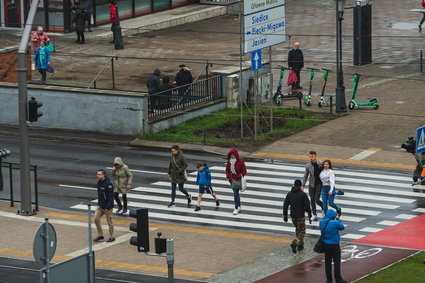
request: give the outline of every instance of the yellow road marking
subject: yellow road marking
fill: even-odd
[[[159,273],[163,273],[165,274],[169,272],[167,267],[154,266],[133,264],[120,262],[116,262],[103,260],[95,260],[96,265],[111,266],[120,268],[124,268],[145,271],[155,272]],[[215,275],[214,273],[202,272],[193,271],[178,269],[174,269],[174,273],[178,275],[190,277],[204,278],[209,277]],[[33,252],[24,251],[20,250],[4,249],[0,249],[0,254],[17,255],[28,257],[33,257]],[[55,255],[53,259],[54,262],[59,262],[67,260],[72,258],[72,257],[60,255]]]
[[[331,159],[333,164],[339,163],[346,164],[355,165],[359,165],[369,167],[369,166],[378,167],[383,167],[397,169],[405,169],[414,170],[416,167],[412,165],[398,164],[378,162],[363,161],[359,160],[354,160],[330,158],[321,157],[321,160]],[[305,161],[308,158],[304,155],[284,154],[273,153],[261,152],[257,152],[250,155],[253,156],[259,157],[276,158],[301,160]]]
[[[256,234],[240,233],[208,229],[196,228],[180,226],[163,224],[153,222],[149,223],[151,228],[164,229],[176,231],[185,232],[204,234],[220,236],[227,237],[239,238],[259,240],[271,242],[290,243],[292,239],[276,236]],[[46,213],[46,216],[51,217],[74,220],[87,221],[87,217],[82,215],[69,214],[49,212],[50,213]],[[128,225],[135,221],[125,220],[115,220],[115,217],[113,220],[114,223],[124,225]]]

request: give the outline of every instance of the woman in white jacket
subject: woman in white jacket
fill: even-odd
[[[330,160],[324,160],[323,163],[323,169],[320,174],[320,178],[322,183],[322,190],[321,194],[322,194],[323,211],[325,214],[328,209],[328,202],[331,207],[336,209],[338,215],[341,215],[341,208],[334,203],[334,199],[336,194],[344,195],[343,191],[335,191],[335,175],[332,169],[332,164]]]

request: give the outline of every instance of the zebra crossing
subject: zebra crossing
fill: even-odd
[[[225,175],[225,164],[210,166],[214,190],[217,194],[221,204],[218,208],[210,195],[205,194],[201,203],[202,211],[195,212],[197,194],[196,171],[189,173],[189,181],[184,185],[192,196],[192,205],[189,209],[184,195],[177,191],[176,206],[168,209],[167,205],[170,201],[170,183],[165,176],[160,176],[158,181],[133,188],[128,196],[129,208],[148,208],[150,221],[164,221],[183,224],[189,224],[206,227],[229,228],[280,234],[294,234],[294,228],[291,222],[283,223],[282,209],[284,198],[291,188],[295,179],[302,179],[304,172],[304,166],[298,164],[276,163],[246,162],[248,173],[248,189],[241,194],[242,211],[237,215],[233,215],[233,194]],[[374,172],[362,170],[335,169],[337,189],[345,190],[345,195],[336,197],[335,202],[342,207],[343,214],[341,218],[346,226],[345,230],[341,232],[341,237],[346,240],[354,240],[394,225],[423,213],[424,209],[417,206],[419,202],[424,201],[425,195],[423,190],[411,186],[411,177],[407,174],[402,174],[391,172]],[[318,222],[310,224],[306,220],[307,230],[306,235],[319,235]],[[86,210],[88,206],[82,205],[74,205],[71,209]],[[97,201],[93,199],[94,209]]]

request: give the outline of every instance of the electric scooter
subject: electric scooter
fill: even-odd
[[[330,99],[326,101],[324,97],[325,90],[327,83],[329,73],[331,72],[333,72],[329,69],[322,68],[323,72],[324,70],[323,76],[324,82],[324,86],[323,84],[321,95],[318,103],[318,107],[323,107],[324,105],[328,106],[329,104]]]
[[[369,102],[359,103],[356,98],[356,93],[358,85],[359,80],[360,78],[360,74],[355,72],[353,80],[352,93],[351,99],[348,105],[348,108],[351,110],[355,108],[359,108],[362,106],[369,106],[374,108],[372,109],[377,109],[379,108],[379,104],[378,103],[377,98],[373,97],[369,98]]]
[[[304,102],[307,106],[311,106],[311,98],[312,86],[312,82],[314,78],[315,74],[315,71],[319,71],[319,69],[313,68],[307,68],[307,69],[311,70],[310,73],[309,91],[308,96],[305,96],[304,98]]]
[[[278,87],[275,94],[273,98],[273,100],[277,105],[281,105],[282,101],[282,99],[292,99],[296,98],[300,100],[300,109],[301,107],[301,100],[303,96],[302,92],[296,91],[290,92],[286,95],[283,95],[282,90],[282,81],[284,76],[284,72],[285,70],[289,70],[289,68],[279,65],[278,66],[279,70],[280,68],[280,77],[278,83]]]

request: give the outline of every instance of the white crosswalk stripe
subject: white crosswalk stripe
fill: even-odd
[[[201,211],[195,212],[196,200],[198,186],[195,184],[196,172],[189,173],[189,181],[184,187],[193,195],[191,208],[187,208],[187,202],[184,196],[177,190],[176,207],[168,208],[167,205],[170,201],[170,183],[163,178],[153,183],[136,187],[128,194],[129,208],[148,208],[151,221],[170,221],[174,223],[190,224],[213,227],[237,228],[262,232],[281,233],[294,233],[294,228],[290,220],[286,223],[283,222],[282,208],[285,195],[289,192],[295,179],[302,179],[304,172],[304,166],[288,164],[272,164],[257,162],[247,162],[248,174],[248,189],[241,193],[242,211],[237,215],[231,214],[234,208],[232,191],[224,173],[225,166],[210,166],[213,179],[213,187],[220,201],[220,206],[216,208],[216,203],[210,195],[204,195],[201,206]],[[342,219],[347,228],[341,234],[342,238],[349,240],[357,239],[380,230],[385,226],[391,226],[399,223],[395,219],[403,221],[424,213],[424,209],[413,207],[418,198],[424,198],[425,194],[412,190],[410,177],[406,174],[399,174],[391,172],[371,172],[344,169],[346,170],[336,170],[336,187],[345,191],[345,196],[336,196],[335,203],[342,207],[343,214]],[[318,222],[309,223],[306,219],[307,235],[319,235]],[[72,209],[87,210],[85,205],[75,205]],[[71,186],[78,189],[95,190],[95,188]],[[374,217],[378,219],[372,224],[368,219]],[[134,172],[144,172],[134,168]],[[65,185],[60,185],[64,187],[72,187]],[[98,200],[93,200],[94,205]]]

